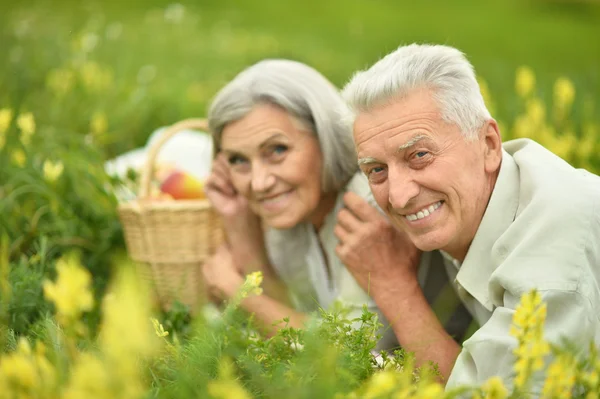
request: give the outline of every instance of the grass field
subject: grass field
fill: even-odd
[[[248,333],[249,321],[231,303],[220,323],[210,324],[202,317],[192,318],[187,308],[177,307],[166,313],[151,309],[131,279],[117,280],[115,295],[104,296],[117,271],[130,270],[113,188],[115,181],[104,173],[105,160],[145,144],[150,134],[158,128],[188,117],[204,117],[208,102],[220,87],[245,67],[264,58],[289,58],[312,64],[340,88],[357,69],[365,68],[401,44],[420,42],[449,44],[463,50],[476,68],[486,102],[499,122],[504,138],[531,137],[576,166],[600,173],[600,3],[596,0],[395,1],[391,0],[220,1],[206,0],[169,3],[156,0],[2,1],[0,12],[0,396],[48,398],[251,398],[337,398],[433,397],[441,398],[441,388],[424,377],[416,385],[409,357],[383,363],[400,373],[382,372],[370,353],[376,321],[365,313],[361,329],[350,331],[348,322],[333,314],[323,314],[324,324],[310,330],[283,329],[270,341]],[[582,396],[598,397],[600,365],[595,350],[576,365],[567,347],[548,373],[549,398],[576,384]],[[519,320],[534,320],[518,327],[520,344],[543,356],[543,304],[523,308]],[[472,397],[504,398],[502,382],[491,380]],[[522,350],[521,372],[528,374],[536,361],[533,354]],[[147,321],[151,316],[158,319],[155,332]],[[246,295],[258,287],[248,286]]]

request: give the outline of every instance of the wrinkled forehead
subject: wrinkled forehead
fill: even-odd
[[[222,150],[237,151],[243,149],[250,150],[259,148],[264,142],[274,138],[285,140],[289,142],[301,141],[313,136],[312,133],[300,119],[290,114],[282,108],[268,104],[261,104],[253,108],[250,112],[240,119],[229,123],[224,128],[221,137],[221,146]]]
[[[366,110],[358,111],[353,127],[353,131],[355,139],[365,133],[372,132],[373,130],[389,128],[390,125],[408,123],[421,119],[436,120],[442,121],[442,114],[438,103],[433,96],[434,92],[430,89],[424,88],[420,88],[412,91],[405,95],[398,97],[394,97],[371,106]]]

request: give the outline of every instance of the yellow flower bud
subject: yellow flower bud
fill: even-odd
[[[35,131],[36,127],[35,121],[32,112],[28,112],[18,116],[17,121],[17,125],[21,132],[21,136],[20,139],[24,146],[27,146],[31,142],[31,138]]]
[[[53,162],[49,160],[46,160],[43,165],[44,178],[48,183],[52,183],[56,181],[61,175],[64,169],[63,163],[59,161]]]
[[[554,87],[554,103],[558,108],[563,109],[568,109],[573,103],[575,96],[575,89],[573,84],[568,78],[561,77],[555,82]]]
[[[526,66],[522,66],[517,69],[516,74],[515,88],[518,95],[523,98],[529,97],[533,92],[535,88],[536,79],[534,73],[532,69]]]

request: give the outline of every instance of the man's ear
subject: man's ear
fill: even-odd
[[[486,123],[483,129],[482,134],[485,165],[485,171],[488,173],[493,173],[497,171],[500,166],[502,157],[502,143],[498,125],[496,121],[490,118]]]

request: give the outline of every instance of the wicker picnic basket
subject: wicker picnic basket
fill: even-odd
[[[118,210],[120,219],[123,226],[126,244],[129,255],[137,264],[140,275],[148,281],[156,294],[155,300],[166,310],[177,300],[189,306],[193,310],[206,299],[201,269],[203,263],[223,241],[224,236],[220,218],[207,199],[189,200],[150,200],[150,187],[154,172],[155,161],[162,146],[178,132],[187,129],[207,130],[207,123],[205,119],[187,119],[170,126],[150,148],[141,176],[138,197],[128,202],[120,204]]]

